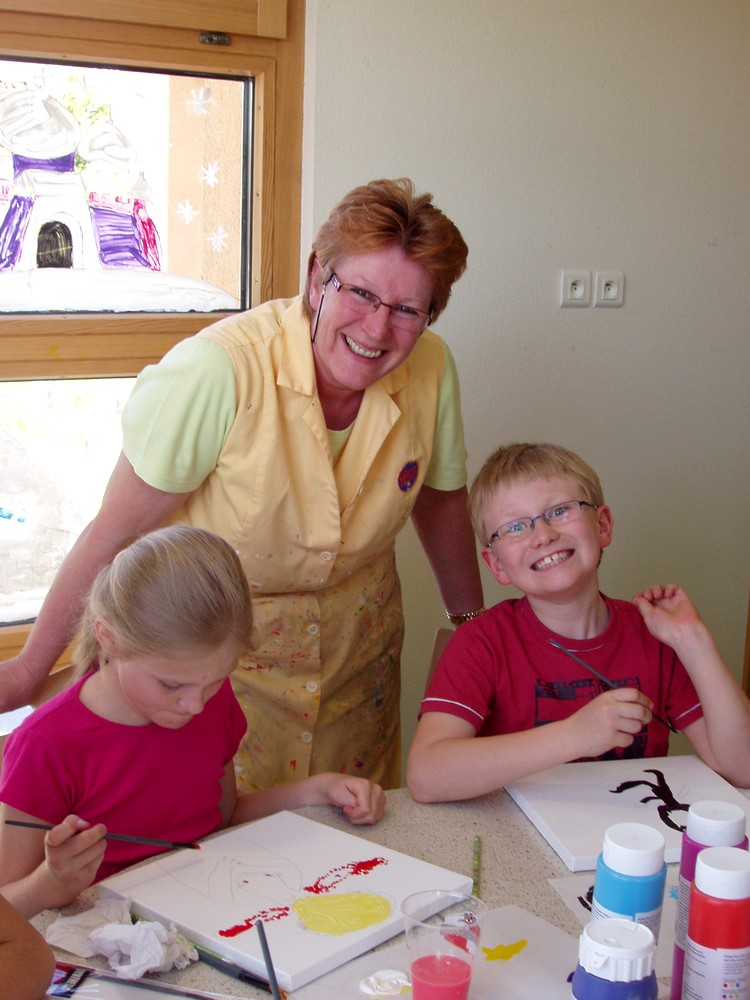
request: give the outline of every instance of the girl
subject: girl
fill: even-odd
[[[104,839],[107,832],[190,843],[218,829],[303,805],[329,803],[341,807],[354,824],[374,823],[383,815],[384,792],[369,780],[324,772],[299,782],[238,797],[232,759],[247,727],[228,678],[250,641],[252,618],[250,592],[236,552],[226,541],[207,531],[174,525],[138,539],[99,574],[91,590],[80,627],[75,657],[80,677],[70,687],[35,711],[6,741],[0,783],[0,892],[28,918],[46,908],[64,906],[89,885],[161,850],[157,847]],[[53,826],[46,832],[6,825],[6,820],[39,821]]]

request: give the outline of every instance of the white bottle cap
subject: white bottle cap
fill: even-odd
[[[610,826],[605,833],[602,852],[603,861],[610,869],[624,875],[649,876],[658,872],[664,864],[665,838],[659,831],[648,825],[637,823],[620,823]]]
[[[622,918],[603,918],[587,923],[579,939],[579,963],[585,971],[601,979],[612,982],[630,982],[642,980],[652,973],[656,947],[653,932],[644,925]]]
[[[710,800],[705,800],[691,804],[688,810],[686,832],[688,837],[696,843],[707,846],[735,846],[741,843],[745,835],[746,827],[746,812],[739,804]]]
[[[721,899],[732,900],[750,898],[750,853],[742,848],[734,847],[708,847],[698,853],[695,874],[695,884],[698,889],[707,895]]]

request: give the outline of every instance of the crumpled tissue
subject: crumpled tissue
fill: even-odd
[[[184,968],[199,957],[194,947],[172,924],[169,929],[157,922],[141,920],[132,923],[129,900],[104,898],[98,900],[94,907],[79,914],[58,917],[48,928],[45,936],[49,944],[82,957],[101,955],[107,958],[111,969],[122,979],[136,979],[148,972],[155,973]]]

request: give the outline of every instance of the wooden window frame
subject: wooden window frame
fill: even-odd
[[[11,58],[44,59],[254,77],[253,198],[251,304],[299,293],[304,39],[304,0],[215,0],[203,30],[229,33],[229,44],[204,44],[192,24],[199,24],[206,4],[176,0],[106,3],[111,20],[102,20],[101,5],[88,0],[69,0],[63,16],[49,12],[61,9],[57,0],[0,0],[0,55]],[[75,314],[37,315],[0,314],[0,379],[7,381],[58,378],[134,376],[146,365],[158,361],[171,346],[226,314],[222,313]],[[0,661],[20,651],[29,630],[29,626],[0,626]],[[160,22],[179,13],[180,26],[122,21],[122,11],[158,9]],[[233,33],[237,24],[256,34]]]

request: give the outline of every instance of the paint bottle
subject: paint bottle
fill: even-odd
[[[576,1000],[656,1000],[659,991],[654,968],[656,945],[652,932],[645,925],[621,918],[602,918],[588,923],[579,938],[579,959],[572,981],[572,997]]]
[[[750,852],[736,847],[707,847],[697,855],[694,883],[691,887],[682,997],[686,1000],[705,1000],[716,997],[731,1000],[748,1000],[750,996]]]
[[[729,846],[747,849],[749,839],[745,836],[746,820],[745,810],[738,804],[709,800],[693,803],[688,810],[686,828],[682,838],[675,926],[675,941],[670,996],[670,1000],[681,1000],[682,994],[685,949],[687,934],[690,892],[695,873],[696,862],[699,852],[706,847]]]
[[[648,825],[628,822],[611,825],[605,832],[602,851],[597,861],[591,912],[594,919],[609,917],[621,917],[647,926],[657,941],[666,881],[665,838],[659,831]]]

